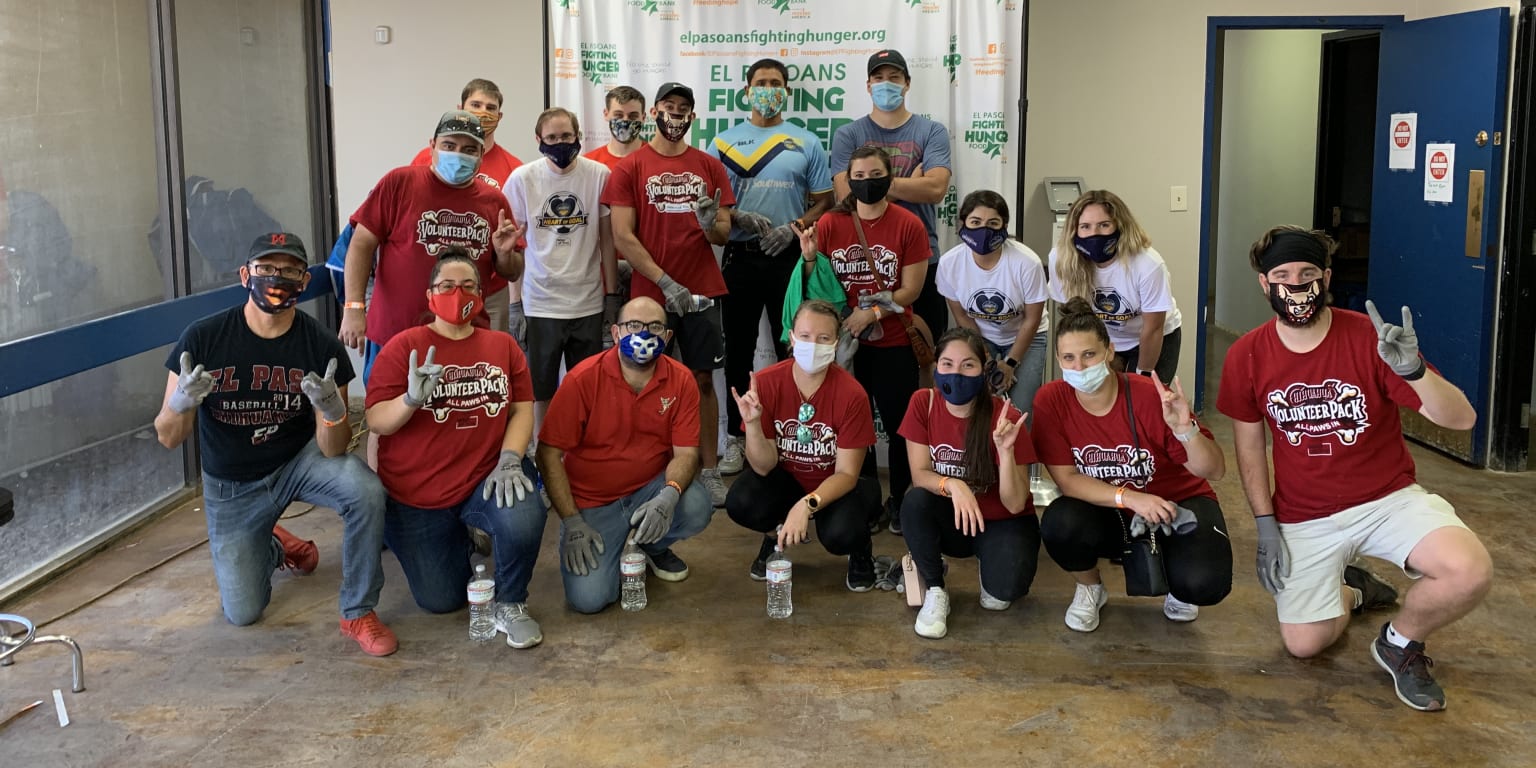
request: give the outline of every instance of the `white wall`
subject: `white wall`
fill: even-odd
[[[1214,324],[1239,335],[1274,317],[1260,297],[1248,256],[1250,245],[1262,232],[1279,223],[1312,226],[1318,121],[1320,61],[1322,30],[1229,31],[1225,35],[1220,153],[1214,279],[1215,291]]]

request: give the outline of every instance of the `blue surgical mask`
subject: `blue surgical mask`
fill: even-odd
[[[903,86],[892,82],[883,81],[873,84],[870,88],[873,103],[876,108],[886,112],[892,112],[902,107],[904,101]]]
[[[971,402],[986,389],[986,377],[981,375],[970,376],[958,373],[934,373],[935,384],[941,395],[951,405],[961,406]]]
[[[958,234],[961,240],[976,254],[988,254],[1002,248],[1008,237],[1005,228],[969,227],[962,226],[958,230]]]
[[[434,150],[434,171],[446,182],[455,186],[463,185],[470,181],[478,170],[481,162],[480,157],[461,153],[438,150]]]
[[[1105,264],[1114,258],[1116,246],[1118,242],[1118,234],[1095,235],[1088,237],[1074,236],[1073,240],[1076,250],[1085,257],[1096,264]]]
[[[657,359],[665,347],[663,339],[647,330],[636,333],[628,334],[620,338],[618,345],[621,355],[637,366],[643,367],[649,365]]]
[[[1107,360],[1080,370],[1063,369],[1062,374],[1063,380],[1076,390],[1085,394],[1090,394],[1097,391],[1108,377],[1109,372]]]

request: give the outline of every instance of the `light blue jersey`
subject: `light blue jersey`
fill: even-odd
[[[805,214],[808,195],[832,191],[827,155],[819,141],[805,129],[787,122],[769,127],[759,127],[744,121],[716,136],[707,151],[723,163],[731,180],[738,210],[762,214],[770,219],[774,227],[785,224]],[[747,241],[755,237],[733,227],[730,237],[732,241]]]

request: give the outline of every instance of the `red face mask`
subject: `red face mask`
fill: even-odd
[[[432,293],[429,297],[429,307],[433,314],[445,322],[454,325],[468,325],[480,309],[480,301],[478,296],[469,292],[461,287],[457,287],[447,294]]]

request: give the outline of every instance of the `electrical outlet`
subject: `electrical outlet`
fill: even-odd
[[[1188,210],[1187,186],[1172,186],[1170,189],[1170,210],[1175,212]]]

